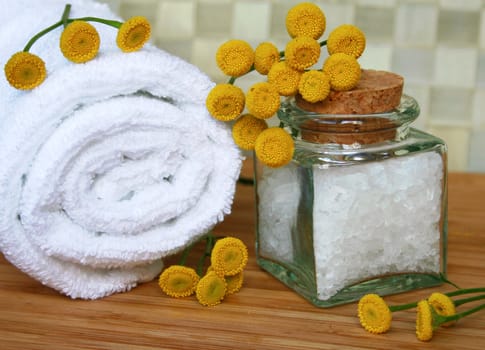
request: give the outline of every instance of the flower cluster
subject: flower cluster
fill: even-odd
[[[17,89],[30,90],[40,85],[46,78],[46,70],[44,61],[38,56],[28,52],[33,44],[44,35],[59,27],[64,26],[60,39],[59,47],[62,53],[67,59],[75,63],[84,63],[92,59],[97,55],[100,45],[100,37],[95,27],[87,22],[97,22],[118,28],[116,43],[123,52],[132,52],[140,49],[150,39],[151,27],[147,19],[141,16],[136,16],[124,22],[103,19],[95,17],[86,17],[74,19],[68,17],[71,5],[67,4],[61,20],[33,36],[23,50],[14,54],[6,63],[4,69],[6,78],[10,85]]]
[[[457,308],[461,305],[470,302],[485,299],[485,294],[479,294],[485,292],[485,288],[472,288],[468,289],[459,289],[455,291],[447,293],[441,293],[437,292],[433,293],[426,299],[407,304],[397,305],[387,305],[383,298],[376,294],[368,294],[361,298],[358,304],[358,316],[361,324],[364,329],[371,333],[378,334],[387,332],[391,328],[392,312],[416,308],[416,337],[421,341],[427,341],[431,340],[433,336],[433,332],[441,326],[448,327],[452,325],[459,319],[485,308],[485,304],[478,305],[467,310],[457,313]],[[452,297],[470,293],[478,293],[474,296],[455,300]]]
[[[184,266],[186,255],[190,250],[191,246],[186,250],[181,262],[179,265],[173,265],[164,270],[159,278],[159,285],[163,292],[172,297],[184,297],[189,296],[195,293],[197,299],[199,303],[205,306],[214,306],[218,304],[223,300],[225,296],[236,293],[241,289],[243,282],[243,272],[248,260],[248,250],[244,243],[239,239],[232,237],[221,238],[216,240],[211,234],[206,237],[206,249],[204,254],[199,262],[198,271],[192,268]],[[202,276],[203,261],[206,256],[209,256],[211,264],[204,275]]]
[[[332,91],[347,91],[353,89],[359,81],[361,74],[360,66],[357,60],[362,54],[365,48],[366,40],[362,31],[354,25],[344,24],[334,29],[329,35],[327,40],[318,42],[326,28],[326,18],[324,13],[316,4],[305,2],[290,8],[286,18],[286,28],[291,39],[287,44],[284,51],[280,51],[272,42],[262,42],[254,49],[244,40],[230,40],[221,45],[216,52],[216,63],[223,73],[230,77],[228,83],[217,84],[210,92],[206,101],[207,110],[215,119],[226,122],[233,121],[233,137],[236,144],[243,150],[254,150],[257,157],[261,162],[270,167],[279,167],[285,165],[292,160],[294,149],[293,139],[283,128],[283,123],[278,127],[268,127],[266,120],[272,117],[279,110],[281,97],[299,95],[308,102],[313,103],[324,101]],[[267,77],[266,81],[259,82],[250,87],[246,94],[238,87],[234,85],[236,79],[254,70]],[[327,46],[328,55],[321,69],[311,69],[320,60],[321,48]],[[248,113],[243,113],[246,107]]]

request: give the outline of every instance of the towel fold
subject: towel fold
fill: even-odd
[[[10,262],[39,281],[71,297],[93,299],[129,289],[141,282],[153,279],[162,269],[161,258],[178,251],[200,237],[230,212],[237,178],[241,164],[241,157],[226,126],[210,117],[205,108],[205,97],[214,84],[195,67],[180,59],[150,45],[137,52],[127,54],[120,51],[115,45],[116,29],[96,24],[101,40],[100,52],[95,59],[84,64],[73,64],[65,59],[58,48],[59,28],[37,42],[31,51],[46,61],[48,77],[40,86],[31,91],[18,91],[8,85],[4,76],[0,80],[0,160],[0,249]],[[7,48],[0,53],[0,60],[4,64],[13,53],[21,50],[30,36],[58,20],[63,10],[64,2],[49,0],[44,2],[30,1],[13,2],[0,0],[4,18],[8,25],[0,28],[0,43],[9,37]],[[87,0],[72,1],[72,17],[95,16],[113,19],[117,18],[107,7]],[[22,16],[14,15],[24,5]]]

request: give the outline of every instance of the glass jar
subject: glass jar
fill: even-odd
[[[255,169],[257,208],[257,231],[256,244],[257,262],[264,269],[317,306],[329,307],[354,301],[368,293],[387,295],[441,284],[440,274],[446,275],[447,231],[447,189],[446,145],[438,138],[409,126],[419,116],[419,106],[413,98],[403,95],[399,107],[388,113],[361,115],[316,114],[298,108],[293,98],[282,104],[278,116],[295,138],[295,151],[293,159],[288,165],[278,168],[268,168],[255,159]]]

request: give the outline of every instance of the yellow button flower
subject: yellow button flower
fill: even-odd
[[[303,2],[290,9],[286,18],[286,27],[289,34],[292,38],[300,36],[307,36],[316,39],[320,38],[325,31],[326,23],[326,19],[322,10],[315,4],[307,2]]]
[[[227,289],[227,285],[224,278],[220,276],[216,273],[210,270],[204,277],[202,277],[197,285],[196,292],[196,297],[200,304],[207,306],[214,306],[220,303],[223,299],[226,294]]]
[[[269,72],[267,77],[269,83],[273,85],[277,90],[280,95],[284,96],[288,96],[293,95],[297,92],[300,79],[302,72],[292,68],[284,61],[276,63],[272,66]]]
[[[159,285],[163,292],[172,297],[184,297],[192,295],[195,291],[199,281],[199,277],[194,269],[187,267],[179,265],[172,265],[163,271],[159,278]]]
[[[432,339],[433,335],[433,318],[430,304],[425,300],[420,300],[417,305],[416,328],[416,335],[419,340],[424,341],[428,341]]]
[[[355,87],[359,82],[361,75],[361,70],[358,61],[353,57],[343,53],[335,53],[327,58],[323,66],[323,70],[330,78],[331,89],[337,91],[348,91]]]
[[[233,276],[226,276],[225,279],[227,286],[226,295],[229,295],[237,293],[242,287],[244,279],[244,273],[243,271]]]
[[[357,27],[353,25],[348,24],[344,24],[334,29],[330,34],[327,40],[327,49],[329,54],[331,55],[335,53],[344,53],[354,57],[359,58],[362,54],[365,48],[366,44],[366,39],[364,33]]]
[[[280,60],[280,55],[278,50],[276,46],[269,42],[263,42],[256,47],[255,52],[254,66],[257,72],[263,75],[267,75],[272,66]]]
[[[16,89],[29,90],[38,86],[45,80],[46,74],[45,62],[39,57],[31,53],[22,51],[14,54],[7,62],[4,67],[5,76],[10,85]]]
[[[226,237],[217,241],[213,248],[211,255],[211,265],[214,272],[221,276],[232,276],[241,272],[247,264],[248,258],[248,250],[245,244],[240,239],[233,237]]]
[[[320,45],[316,40],[309,37],[301,36],[293,39],[288,42],[285,49],[285,59],[288,65],[294,69],[302,71],[310,67],[316,63],[319,59],[321,50]]]
[[[216,63],[223,73],[229,76],[238,77],[247,73],[251,68],[254,62],[255,56],[253,49],[245,40],[229,40],[219,47],[216,53]]]
[[[276,88],[269,83],[265,82],[260,82],[255,84],[251,87],[246,95],[246,105],[249,113],[258,118],[263,119],[267,119],[271,117],[276,113],[280,106],[280,97]]]
[[[64,56],[69,60],[76,63],[84,63],[94,58],[98,52],[100,44],[100,38],[96,28],[87,22],[78,20],[79,21],[74,21],[67,26],[63,31],[60,38],[60,49]]]
[[[245,103],[245,96],[243,91],[237,86],[230,84],[217,84],[209,93],[206,100],[206,106],[210,114],[216,119],[222,121],[228,121],[236,119],[243,111]]]
[[[450,316],[456,314],[456,309],[453,300],[446,295],[438,292],[433,292],[428,299],[428,303],[432,306],[438,315],[445,316]],[[450,326],[455,322],[450,322],[448,323],[444,323],[443,326]]]
[[[387,332],[391,326],[392,314],[386,302],[377,294],[368,294],[361,298],[358,304],[358,314],[360,322],[363,328],[371,333],[378,334]]]
[[[299,83],[298,90],[301,95],[305,100],[309,102],[314,103],[325,100],[330,92],[330,79],[328,75],[324,72],[315,70],[304,72],[301,78]]]
[[[263,131],[257,138],[255,146],[255,153],[257,157],[261,162],[269,167],[276,168],[288,164],[292,159],[294,151],[294,142],[290,135],[284,130],[278,127],[272,127]]]
[[[256,140],[260,133],[268,127],[266,122],[249,114],[246,114],[237,119],[233,126],[232,131],[233,138],[235,142],[241,149],[248,150],[253,150],[255,145]]]
[[[118,47],[124,52],[133,52],[141,49],[144,45],[149,39],[151,35],[151,26],[149,22],[145,17],[141,16],[136,16],[131,18],[122,24],[119,28],[116,40]]]

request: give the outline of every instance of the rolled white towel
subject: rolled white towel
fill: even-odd
[[[115,45],[116,29],[95,23],[101,38],[100,52],[95,59],[84,64],[74,64],[65,59],[58,48],[60,28],[37,41],[31,50],[45,61],[48,75],[45,81],[32,91],[19,91],[9,86],[4,76],[0,80],[0,160],[0,249],[10,262],[39,281],[71,297],[92,299],[127,290],[141,282],[153,279],[162,269],[161,258],[178,251],[200,237],[230,212],[237,179],[241,164],[241,156],[226,126],[210,117],[205,109],[205,97],[214,84],[195,67],[180,59],[150,45],[135,53],[122,53]],[[2,48],[0,59],[3,65],[14,52],[20,51],[33,34],[59,20],[65,2],[50,0],[41,2],[0,0],[7,26],[0,28],[0,43],[10,37],[6,49]],[[86,0],[72,1],[72,17],[90,16],[117,19],[106,6]],[[12,15],[23,6],[22,16]]]

